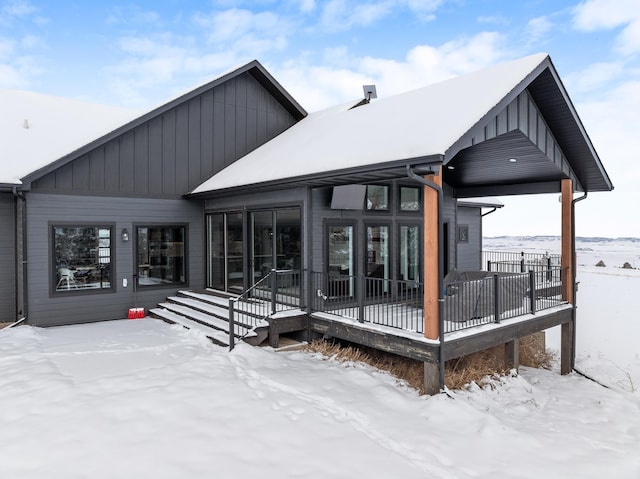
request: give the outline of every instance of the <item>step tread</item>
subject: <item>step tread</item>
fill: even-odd
[[[200,311],[213,315],[227,322],[229,318],[229,310],[200,300],[189,297],[177,296],[172,296],[167,298],[169,302],[178,304],[193,308]],[[253,323],[257,323],[256,326],[261,326],[260,320],[256,321],[259,317],[253,312],[247,312],[242,309],[235,310],[235,321],[239,324],[251,329]],[[257,311],[264,316],[268,315],[262,311]]]
[[[159,303],[159,307],[163,308],[193,319],[220,330],[227,331],[229,330],[229,321],[196,310],[187,306],[169,302]],[[247,337],[255,335],[257,334],[248,328],[236,323],[234,330],[235,335]]]
[[[252,298],[248,301],[244,300],[236,303],[236,310],[243,311],[252,314],[260,313],[266,316],[270,311],[271,305],[270,301],[267,301],[256,298]],[[192,291],[182,290],[177,293],[182,296],[187,296],[191,298],[213,304],[228,310],[229,306],[229,299],[234,299],[238,296],[232,296],[228,298],[223,298],[212,294],[200,293]]]
[[[229,338],[228,334],[220,330],[208,327],[174,312],[163,308],[152,308],[150,313],[172,322],[201,332],[224,346],[229,346]]]

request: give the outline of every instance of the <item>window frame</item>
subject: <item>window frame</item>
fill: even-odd
[[[397,203],[397,208],[396,210],[399,215],[406,216],[417,216],[422,214],[423,208],[423,191],[424,187],[420,186],[416,186],[407,184],[398,184],[397,187],[396,197]],[[402,188],[409,188],[417,190],[418,194],[418,208],[413,210],[403,209],[402,206]]]
[[[116,246],[115,236],[116,228],[116,224],[112,222],[94,222],[80,221],[76,222],[62,221],[48,221],[48,238],[49,256],[48,260],[49,292],[49,297],[64,297],[80,295],[101,294],[107,294],[116,292]],[[90,227],[98,229],[109,229],[109,248],[110,252],[109,259],[110,268],[109,279],[109,287],[99,288],[77,288],[62,290],[57,290],[59,267],[56,265],[55,228],[88,228]]]
[[[188,256],[189,232],[188,223],[181,222],[171,223],[155,223],[143,222],[143,223],[133,223],[133,265],[135,288],[145,290],[181,287],[187,287],[189,283],[189,266]],[[183,238],[182,255],[184,280],[180,282],[170,282],[151,284],[142,284],[140,281],[139,248],[139,228],[183,228]]]

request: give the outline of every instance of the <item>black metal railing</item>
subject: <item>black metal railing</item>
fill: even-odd
[[[547,275],[549,281],[553,280],[560,281],[561,277],[553,277],[553,272],[558,273],[558,269],[561,265],[561,255],[545,253],[544,254],[536,253],[492,251],[482,251],[482,262],[488,272],[519,273],[523,273],[533,271],[538,275],[542,276]]]
[[[264,276],[239,296],[229,299],[229,346],[230,350],[234,349],[236,336],[242,338],[240,331],[251,331],[271,316],[279,312],[299,308],[301,304],[302,291],[302,276],[300,270],[277,270],[273,269]]]
[[[445,334],[489,323],[498,323],[502,320],[533,313],[556,306],[562,302],[562,272],[560,266],[540,271],[531,270],[526,273],[494,272],[480,272],[474,273],[471,278],[463,278],[446,284],[443,299],[444,331]]]
[[[311,285],[312,296],[310,305],[312,312],[322,312],[353,319],[358,321],[422,333],[423,329],[423,285],[416,281],[408,281],[329,273],[312,272]]]
[[[445,334],[528,314],[554,307],[561,303],[562,277],[560,266],[547,269],[523,273],[475,272],[463,274],[456,280],[446,283],[442,303]],[[368,323],[381,325],[420,333],[424,332],[423,297],[423,284],[416,282],[384,279],[359,276],[313,272],[311,285],[313,293],[310,306],[312,312],[322,312]]]

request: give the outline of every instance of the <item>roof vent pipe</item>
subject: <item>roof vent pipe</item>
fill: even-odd
[[[24,119],[23,124],[23,128],[25,129],[29,129],[30,127],[28,119]]]

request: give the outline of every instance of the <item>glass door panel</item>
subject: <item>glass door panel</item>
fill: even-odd
[[[208,255],[207,274],[208,287],[220,290],[226,290],[225,277],[225,229],[224,225],[225,221],[224,214],[208,214],[207,219]]]
[[[329,288],[329,296],[334,297],[354,297],[354,278],[355,274],[354,247],[354,227],[350,225],[329,225],[328,230]]]
[[[276,209],[276,236],[277,269],[300,271],[301,267],[301,233],[300,208]]]
[[[366,230],[367,252],[366,274],[367,280],[367,295],[370,296],[389,292],[389,285],[390,271],[389,244],[389,226],[367,226]]]
[[[399,249],[400,254],[399,263],[399,279],[410,282],[406,287],[417,287],[417,283],[420,281],[420,266],[419,262],[420,256],[420,226],[400,226]]]
[[[226,213],[226,267],[227,291],[240,292],[244,290],[244,254],[243,216],[242,212]]]
[[[207,223],[208,253],[207,276],[207,287],[225,291],[242,291],[244,287],[243,238],[243,220],[241,211],[228,213],[207,214]]]
[[[252,248],[252,258],[253,284],[265,276],[275,267],[273,255],[274,247],[273,224],[273,211],[259,211],[250,213],[250,219],[253,243]]]

